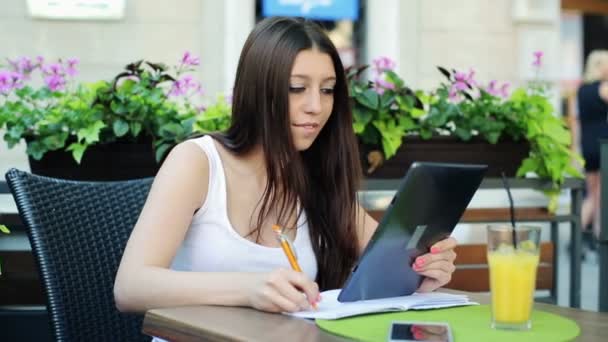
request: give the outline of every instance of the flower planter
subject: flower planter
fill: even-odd
[[[514,176],[523,159],[528,156],[530,148],[527,141],[518,141],[506,140],[500,141],[496,144],[491,144],[482,139],[476,139],[466,142],[454,137],[437,137],[427,140],[417,137],[408,137],[403,139],[403,143],[395,155],[371,173],[366,172],[369,167],[367,160],[363,157],[363,167],[367,177],[374,178],[401,178],[407,171],[414,161],[477,164],[487,164],[489,168],[485,176],[494,177],[500,177],[503,170],[507,176]]]
[[[152,142],[148,140],[135,142],[116,142],[90,146],[85,152],[81,161],[80,165],[75,162],[70,152],[60,151],[51,151],[46,153],[40,161],[28,157],[32,173],[57,178],[76,180],[99,181],[111,181],[150,177],[155,176],[160,165],[156,162]]]

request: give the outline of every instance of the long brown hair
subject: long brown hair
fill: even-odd
[[[298,201],[306,214],[312,245],[317,259],[318,269],[317,282],[322,290],[341,287],[358,256],[356,226],[357,192],[361,178],[358,147],[352,127],[352,114],[349,103],[347,85],[343,67],[335,47],[319,26],[312,22],[297,18],[273,17],[261,21],[250,34],[245,43],[239,61],[233,93],[232,124],[226,132],[214,135],[226,148],[237,154],[246,153],[261,144],[265,160],[268,181],[260,203],[260,213],[252,233],[259,237],[261,225],[272,209],[278,211],[279,223],[283,224],[298,211]],[[314,48],[331,56],[335,70],[336,81],[332,114],[312,146],[305,151],[297,151],[292,140],[289,118],[289,80],[296,55],[302,50]]]

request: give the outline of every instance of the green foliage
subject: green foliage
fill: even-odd
[[[361,75],[367,66],[346,70],[353,107],[354,122],[353,127],[361,143],[372,149],[381,150],[386,159],[392,158],[402,143],[403,137],[413,135],[426,139],[441,135],[456,136],[464,142],[479,136],[493,145],[503,139],[519,140],[524,139],[530,143],[530,153],[517,170],[517,176],[522,177],[529,173],[551,181],[553,187],[545,193],[550,197],[550,210],[554,210],[560,187],[566,176],[582,177],[580,171],[573,165],[573,161],[583,164],[584,160],[570,149],[572,138],[563,121],[557,117],[546,93],[546,88],[535,82],[528,87],[521,87],[507,95],[508,83],[498,89],[493,81],[486,87],[477,86],[472,73],[467,75],[439,67],[440,72],[447,78],[447,82],[430,91],[414,90],[408,88],[403,80],[390,69],[376,70],[376,79],[372,81],[362,80]]]
[[[61,73],[61,62],[55,65],[56,74],[50,74],[49,66],[27,64],[28,68],[21,70],[15,65],[15,71],[0,71],[0,78],[16,75],[8,87],[0,88],[0,128],[6,131],[3,137],[10,149],[24,139],[27,143],[27,153],[39,161],[47,151],[61,150],[68,151],[79,164],[90,145],[110,143],[117,141],[137,141],[144,137],[152,138],[155,149],[156,158],[159,162],[171,147],[197,132],[227,129],[230,117],[230,106],[222,99],[204,111],[192,104],[190,98],[201,93],[201,86],[189,76],[178,78],[185,72],[192,71],[199,61],[186,52],[181,62],[172,72],[163,64],[140,61],[130,64],[111,81],[102,80],[94,83],[71,84],[72,79]],[[35,69],[39,69],[46,85],[36,88],[22,83]],[[65,87],[49,82],[49,75],[56,77],[61,81],[66,81]]]

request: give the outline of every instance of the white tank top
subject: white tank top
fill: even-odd
[[[203,272],[268,272],[278,268],[291,268],[288,259],[280,247],[268,247],[257,244],[239,235],[233,228],[228,218],[227,209],[226,179],[221,159],[212,136],[205,136],[190,140],[201,148],[209,160],[209,176],[208,191],[205,202],[195,214],[185,237],[170,267],[175,270]],[[302,271],[312,280],[316,279],[317,269],[316,258],[312,249],[306,217],[303,212],[298,221],[294,245]]]

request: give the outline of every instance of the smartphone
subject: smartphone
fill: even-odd
[[[425,341],[432,341],[453,342],[451,330],[447,323],[431,322],[401,321],[393,321],[391,325],[388,337],[389,342]]]

